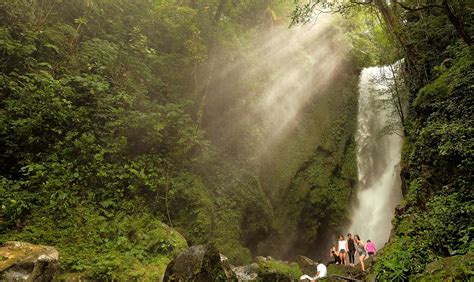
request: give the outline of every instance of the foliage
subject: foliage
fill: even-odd
[[[123,212],[119,212],[112,217],[104,217],[99,210],[94,209],[90,206],[78,206],[69,208],[67,213],[60,218],[45,217],[46,208],[39,208],[33,211],[31,222],[20,233],[7,235],[9,240],[21,240],[35,242],[42,242],[55,245],[61,250],[61,267],[66,271],[79,272],[88,277],[109,278],[131,277],[132,273],[137,270],[138,265],[145,267],[158,267],[153,274],[160,278],[164,271],[164,267],[170,259],[187,246],[185,239],[175,231],[149,215],[135,216],[127,215]]]
[[[0,90],[0,241],[16,239],[58,246],[65,272],[80,272],[90,277],[125,280],[140,276],[149,271],[158,278],[169,259],[186,244],[184,239],[162,226],[161,221],[174,226],[192,243],[216,241],[227,250],[233,250],[234,261],[249,261],[251,252],[245,246],[251,238],[264,236],[271,220],[271,209],[256,181],[237,165],[230,165],[208,140],[194,113],[199,104],[194,101],[196,84],[191,78],[196,73],[208,74],[209,52],[217,42],[235,48],[248,35],[242,28],[260,24],[255,18],[239,21],[243,11],[257,7],[246,3],[241,6],[230,5],[223,11],[231,16],[215,22],[215,9],[220,1],[197,1],[195,6],[173,1],[109,1],[103,0],[81,1],[31,1],[0,1]],[[260,3],[255,16],[266,8]],[[221,171],[217,177],[211,176],[217,167]],[[226,40],[228,33],[235,33],[233,39]],[[238,180],[227,184],[229,177]],[[208,78],[196,77],[201,83]]]
[[[347,11],[343,16],[338,17],[337,23],[348,38],[352,48],[351,54],[353,57],[354,64],[360,68],[373,66],[376,65],[384,65],[391,64],[400,57],[394,48],[394,43],[392,38],[388,36],[379,20],[375,11],[357,6]]]
[[[377,279],[385,280],[406,281],[411,273],[419,272],[423,270],[423,267],[430,255],[426,247],[426,245],[422,240],[418,240],[408,237],[397,237],[396,239],[384,247],[383,253],[380,258],[377,259],[375,266],[375,270]]]

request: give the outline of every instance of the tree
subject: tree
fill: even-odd
[[[466,30],[463,22],[460,17],[456,15],[451,6],[448,0],[442,0],[440,4],[434,4],[428,1],[430,3],[420,4],[416,6],[411,6],[407,5],[400,1],[395,0],[394,3],[397,4],[404,9],[411,12],[424,10],[435,9],[441,9],[447,16],[452,25],[454,26],[457,32],[467,45],[472,46],[473,42],[470,35]]]
[[[293,24],[305,23],[315,18],[322,13],[347,13],[349,10],[359,6],[363,6],[371,8],[375,8],[382,17],[382,21],[389,33],[396,37],[397,40],[404,52],[409,63],[413,63],[414,58],[413,51],[408,44],[406,36],[403,32],[400,23],[400,16],[394,11],[397,5],[410,12],[433,9],[440,9],[447,17],[459,35],[467,45],[472,46],[472,40],[469,34],[466,30],[463,22],[460,17],[456,15],[448,0],[443,0],[438,4],[435,3],[441,1],[424,1],[420,5],[420,1],[415,5],[395,0],[391,1],[379,0],[356,0],[327,2],[323,0],[311,0],[307,3],[298,5],[292,13],[292,18]],[[468,5],[463,1],[458,1],[457,5],[462,6]],[[298,2],[301,0],[295,0]]]

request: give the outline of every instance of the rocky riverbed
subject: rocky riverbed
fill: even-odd
[[[251,264],[240,266],[232,266],[226,257],[212,244],[191,246],[180,253],[167,265],[166,270],[162,278],[163,281],[298,281],[302,274],[314,275],[318,263],[305,256],[297,256],[294,262],[282,261],[269,257],[257,256]],[[13,241],[0,245],[0,281],[97,281],[92,277],[84,277],[80,274],[65,276],[59,276],[59,252],[53,247]],[[441,280],[448,277],[456,277],[462,280],[468,276],[459,276],[459,273],[466,273],[457,268],[472,269],[472,255],[460,255],[440,260],[428,265],[424,272],[419,275],[421,280],[427,277],[435,278]],[[372,266],[378,257],[371,257],[365,261],[367,272],[362,272],[359,266],[351,266],[331,264],[327,266],[328,270],[328,277],[326,281],[374,281]]]

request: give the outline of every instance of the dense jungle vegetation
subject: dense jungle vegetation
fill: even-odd
[[[397,209],[391,238],[376,262],[373,275],[382,280],[402,280],[429,277],[425,266],[444,257],[455,257],[458,269],[445,275],[462,279],[469,276],[463,257],[473,253],[473,217],[473,83],[474,79],[472,42],[474,9],[472,1],[365,1],[363,5],[349,1],[337,1],[324,8],[344,14],[335,18],[327,33],[307,43],[306,49],[298,52],[302,68],[311,69],[310,49],[323,41],[348,48],[330,87],[319,87],[312,90],[317,94],[301,108],[291,129],[272,143],[271,117],[262,115],[255,119],[251,113],[265,87],[272,82],[269,74],[278,64],[263,67],[263,71],[254,73],[249,71],[261,61],[255,51],[268,33],[287,28],[292,22],[288,15],[293,12],[293,23],[309,20],[319,1],[299,2],[279,0],[12,0],[0,0],[0,241],[17,240],[56,246],[60,252],[63,275],[125,280],[136,278],[160,279],[168,262],[181,250],[190,245],[212,242],[235,264],[249,263],[255,255],[270,255],[285,259],[301,254],[326,253],[326,246],[317,249],[317,244],[338,233],[348,222],[348,211],[357,179],[354,133],[357,121],[357,87],[359,71],[364,67],[404,60],[403,77],[409,91],[400,94],[409,102],[402,122],[405,140],[401,164],[404,200]]]
[[[270,250],[281,235],[296,232],[299,224],[307,225],[306,237],[299,245],[301,249],[318,239],[318,220],[324,218],[330,226],[327,232],[340,228],[339,221],[345,218],[347,205],[339,203],[340,196],[348,200],[356,176],[353,137],[356,109],[357,67],[351,64],[357,54],[348,57],[338,75],[341,84],[329,94],[323,93],[303,109],[297,131],[278,140],[273,149],[260,153],[271,135],[267,120],[241,120],[252,104],[269,80],[265,73],[250,78],[244,74],[260,61],[251,50],[260,43],[255,38],[273,28],[287,29],[292,6],[284,1],[111,1],[104,0],[43,1],[0,1],[1,36],[0,157],[1,240],[19,240],[56,246],[60,250],[62,271],[98,278],[161,277],[168,260],[187,245],[213,242],[235,264],[250,262],[258,252],[286,256],[283,252]],[[323,199],[310,196],[310,184],[332,191],[334,198],[321,204]],[[292,195],[298,202],[286,203],[291,213],[280,205],[302,180],[307,183],[298,194]],[[220,76],[234,59],[240,63],[225,77]],[[312,213],[312,221],[305,217],[303,207]]]

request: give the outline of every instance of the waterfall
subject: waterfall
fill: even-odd
[[[391,66],[366,68],[361,72],[359,87],[358,126],[356,135],[358,176],[357,195],[358,201],[352,212],[352,223],[349,232],[359,235],[363,241],[370,240],[375,243],[377,248],[381,248],[388,240],[392,226],[391,221],[394,215],[395,206],[399,203],[402,197],[401,192],[401,182],[399,174],[399,166],[402,142],[401,136],[394,133],[387,133],[387,128],[397,122],[397,113],[391,90],[391,84],[395,80],[392,71],[398,64]]]

